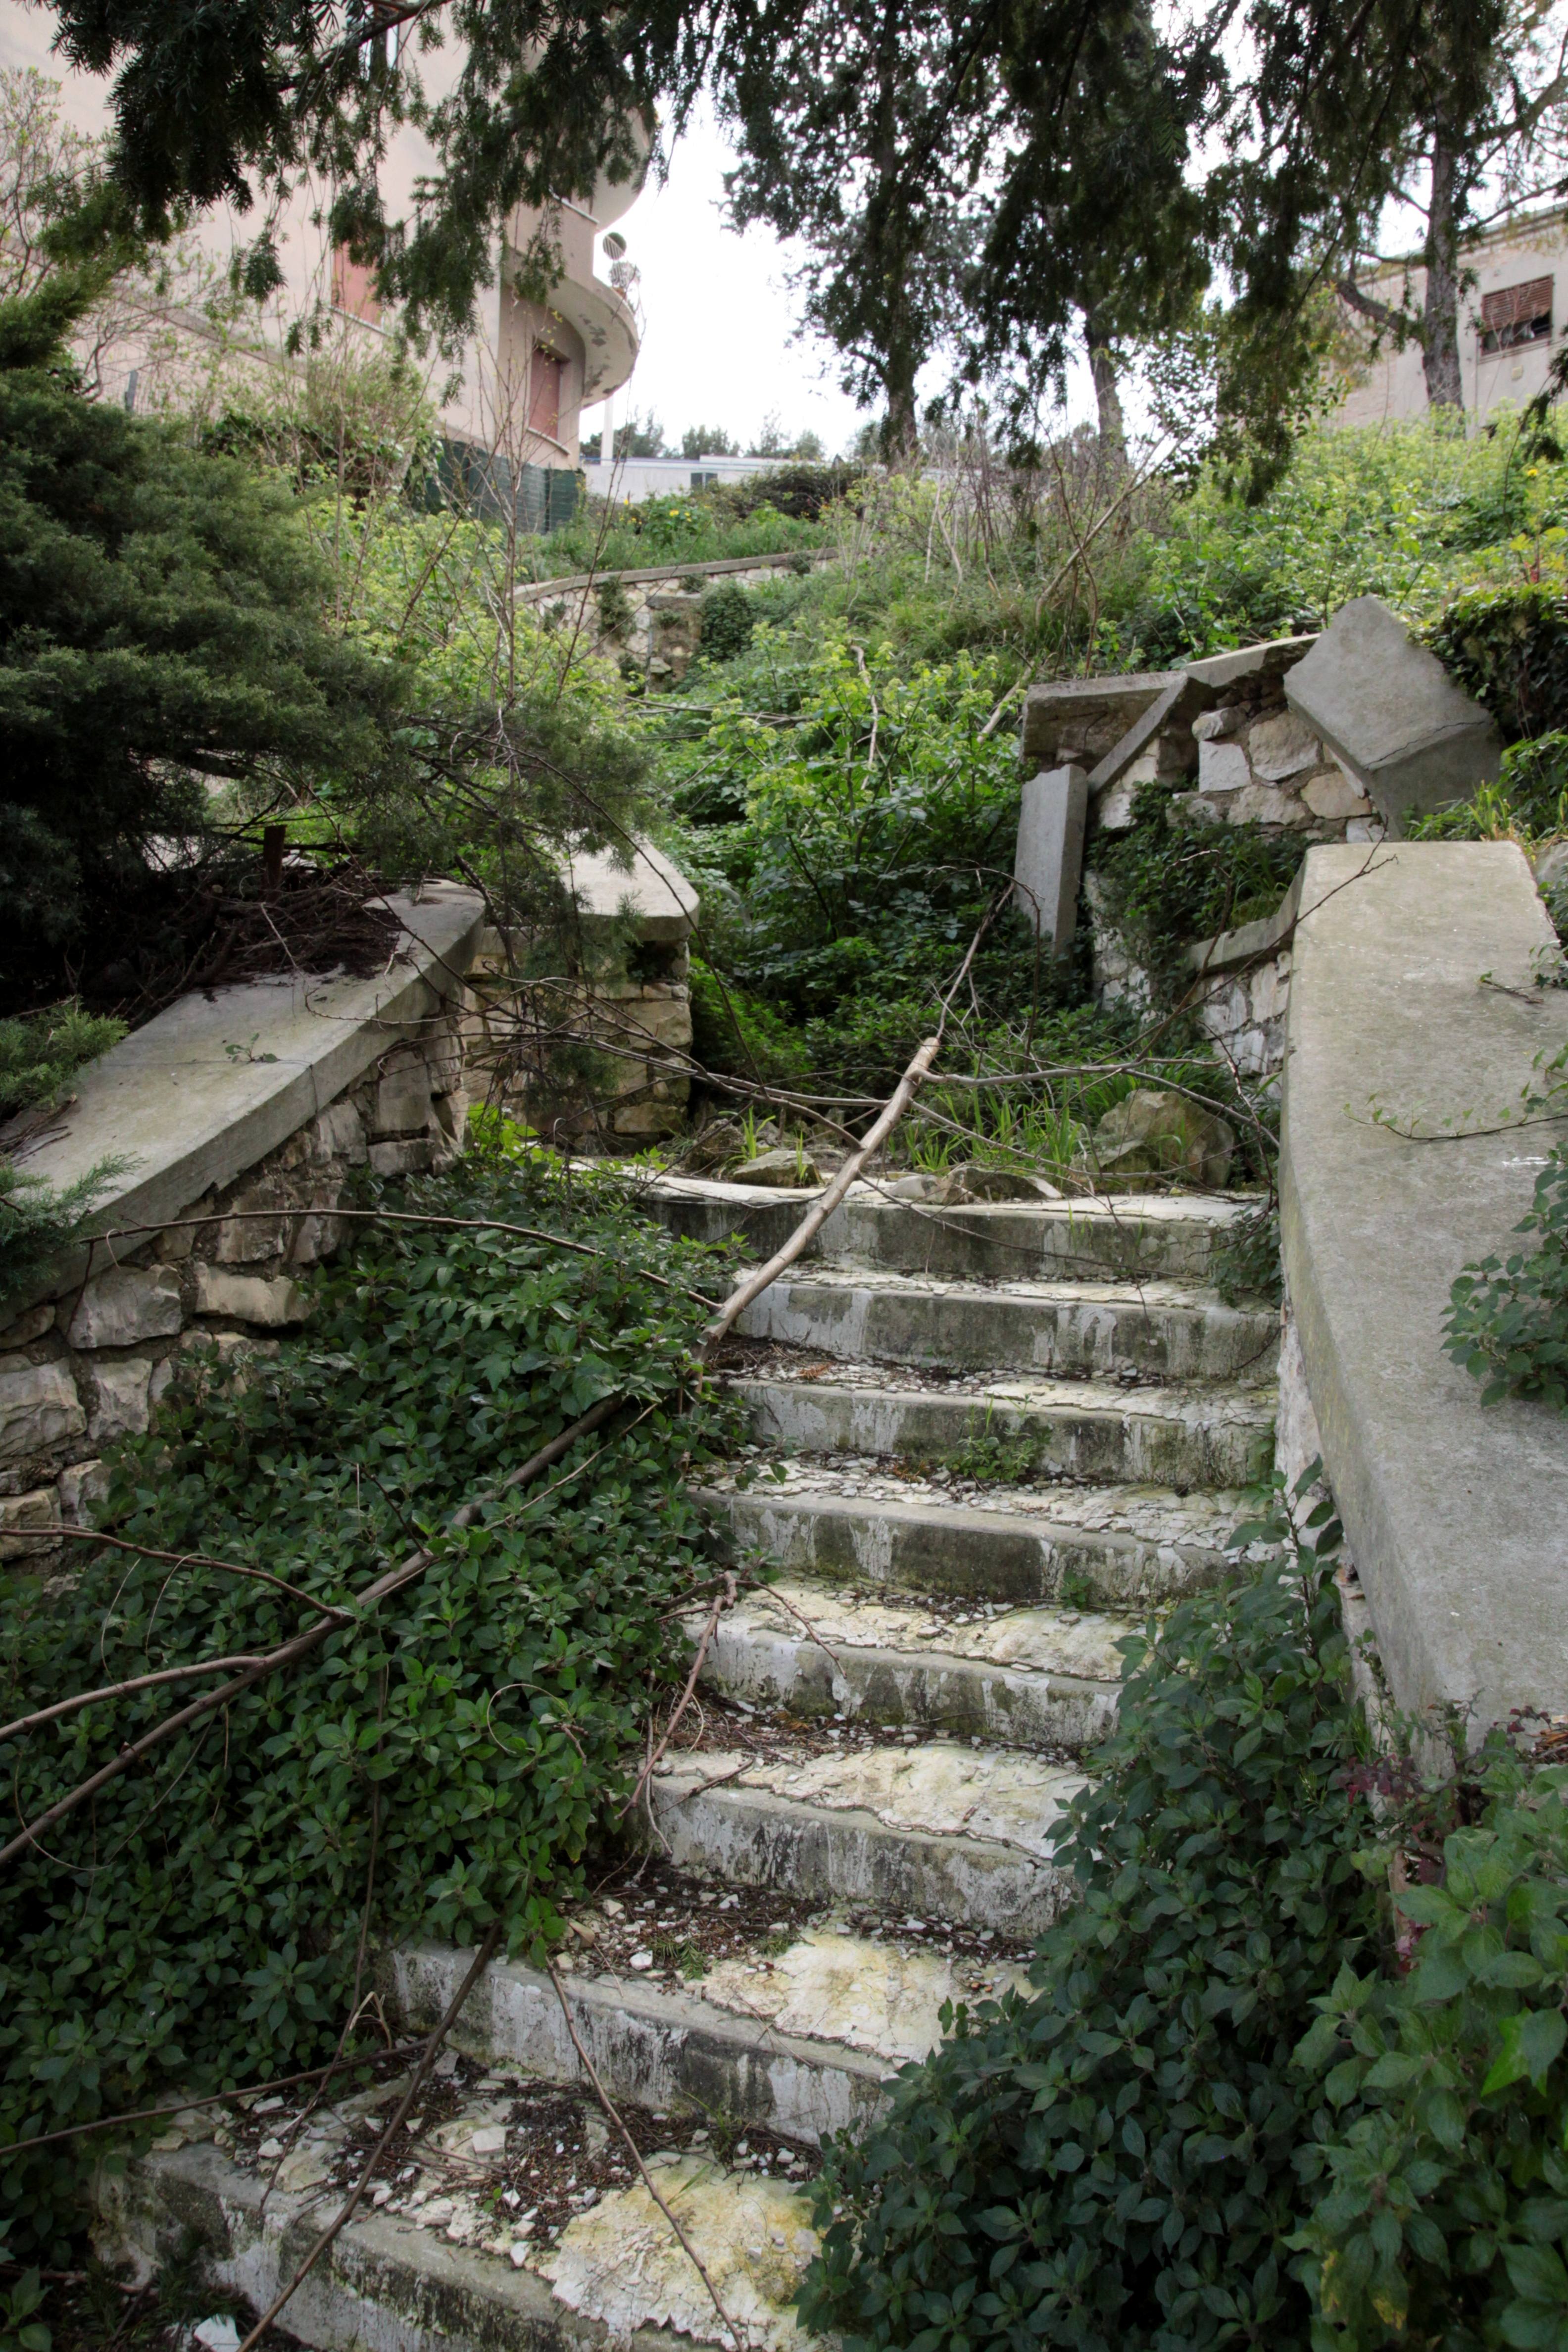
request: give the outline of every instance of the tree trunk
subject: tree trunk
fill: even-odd
[[[1463,393],[1460,365],[1458,314],[1459,280],[1458,239],[1455,195],[1457,156],[1439,131],[1434,134],[1430,158],[1431,192],[1425,254],[1426,275],[1422,337],[1425,378],[1430,408],[1463,410]]]
[[[1125,464],[1126,451],[1124,417],[1118,389],[1116,362],[1111,343],[1092,309],[1084,310],[1085,338],[1097,403],[1100,454],[1109,466],[1119,467]]]

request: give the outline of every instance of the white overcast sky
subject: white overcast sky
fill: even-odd
[[[787,286],[788,252],[770,230],[755,227],[740,236],[723,226],[723,174],[731,159],[722,134],[705,113],[676,145],[668,178],[662,187],[652,181],[618,226],[642,275],[638,289],[647,328],[634,378],[615,400],[616,423],[625,423],[629,408],[654,415],[677,446],[683,430],[700,424],[721,427],[750,446],[769,414],[776,413],[788,436],[814,429],[831,455],[844,449],[866,420],[838,386],[832,353],[815,339],[795,337],[799,306]],[[591,436],[602,423],[602,404],[584,412],[584,431]]]

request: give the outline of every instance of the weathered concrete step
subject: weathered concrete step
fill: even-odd
[[[655,2352],[722,2341],[722,2329],[702,2281],[641,2182],[599,2201],[521,2266],[496,2252],[362,2207],[311,2271],[287,2307],[287,2335],[331,2352],[605,2352],[607,2343]],[[254,2169],[207,2143],[132,2159],[122,2177],[100,2176],[100,2217],[111,2252],[157,2268],[191,2263],[215,2305],[237,2318],[267,2305],[295,2272],[342,2201],[342,2190],[289,2193],[272,2184],[269,2165]],[[805,2193],[787,2182],[727,2170],[715,2160],[689,2155],[648,2166],[713,2281],[726,2310],[760,2352],[802,2352],[808,2346],[790,2306],[816,2242]]]
[[[580,1960],[562,1979],[576,2032],[611,2097],[659,2111],[689,2110],[811,2144],[870,2117],[880,2105],[882,2083],[898,2064],[925,2056],[941,2040],[940,2012],[945,2001],[974,2003],[1025,1980],[1013,1962],[986,1964],[820,1925],[806,1927],[783,1952],[725,1959],[678,1991]],[[492,1965],[471,1994],[451,2039],[464,2052],[551,2080],[585,2079],[549,1974],[510,1962]],[[422,1944],[395,1950],[383,1969],[387,2011],[412,2032],[434,2027],[455,1992],[470,1956],[445,1946]]]
[[[816,1491],[806,1480],[785,1490],[763,1481],[743,1490],[706,1489],[703,1501],[726,1521],[737,1545],[788,1570],[853,1580],[885,1588],[1018,1602],[1068,1601],[1074,1605],[1111,1610],[1161,1601],[1215,1584],[1226,1570],[1226,1541],[1249,1514],[1240,1494],[1184,1496],[1160,1487],[993,1489],[986,1503],[953,1502],[939,1487],[916,1480],[868,1479],[869,1486],[903,1486],[903,1495]]]
[[[1278,1370],[1278,1313],[1226,1307],[1216,1296],[1163,1281],[1141,1283],[1015,1281],[988,1287],[934,1276],[826,1267],[802,1276],[783,1276],[746,1309],[735,1327],[742,1334],[847,1359],[967,1370],[1017,1368],[1061,1377],[1110,1376],[1123,1370],[1171,1381],[1271,1382]]]
[[[1179,1391],[1005,1377],[943,1387],[900,1385],[893,1373],[832,1381],[802,1379],[783,1368],[760,1377],[737,1377],[730,1383],[749,1406],[760,1438],[788,1451],[952,1458],[977,1443],[1019,1442],[1028,1459],[1011,1474],[1166,1485],[1178,1489],[1246,1486],[1266,1475],[1272,1457],[1273,1398],[1265,1391],[1215,1387]]]
[[[1254,1202],[1201,1195],[1093,1197],[1035,1205],[1001,1204],[947,1210],[895,1199],[864,1183],[854,1187],[809,1247],[812,1259],[957,1277],[970,1276],[1011,1279],[1057,1275],[1091,1279],[1100,1275],[1203,1282],[1206,1278],[1213,1243]],[[642,1196],[647,1210],[687,1238],[716,1242],[742,1234],[759,1260],[772,1255],[796,1227],[814,1194],[665,1177]]]
[[[677,1868],[710,1872],[733,1884],[769,1885],[826,1901],[868,1901],[886,1910],[950,1919],[1025,1938],[1044,1931],[1071,1899],[1071,1876],[1054,1862],[1054,1833],[1064,1807],[1083,1783],[1083,1776],[1016,1752],[979,1750],[940,1739],[915,1746],[867,1748],[838,1755],[803,1754],[789,1759],[700,1749],[662,1766],[649,1787],[657,1829]]]
[[[722,1694],[765,1708],[921,1727],[1014,1746],[1079,1749],[1102,1739],[1113,1726],[1121,1659],[1115,1644],[1133,1630],[1131,1620],[1060,1609],[1016,1609],[963,1618],[797,1579],[748,1594],[719,1621],[703,1678]]]

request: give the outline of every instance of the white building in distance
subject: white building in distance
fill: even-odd
[[[1540,392],[1568,326],[1568,205],[1518,217],[1466,240],[1461,253],[1460,366],[1466,412],[1479,420],[1501,404],[1521,406]],[[1352,386],[1334,421],[1363,426],[1424,415],[1428,406],[1420,347],[1412,341],[1398,352],[1385,334],[1381,348],[1352,373]],[[1358,273],[1358,283],[1368,295],[1390,304],[1420,310],[1426,275],[1418,257],[1411,255]],[[1367,320],[1341,305],[1348,337],[1370,352],[1374,333]]]

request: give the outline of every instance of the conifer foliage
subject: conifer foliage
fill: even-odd
[[[93,268],[63,268],[31,293],[0,304],[0,891],[7,911],[0,989],[13,1002],[54,984],[59,963],[93,928],[117,921],[126,888],[145,876],[150,849],[197,842],[208,831],[211,784],[274,772],[295,782],[361,776],[386,759],[400,692],[395,670],[325,627],[320,576],[289,496],[234,460],[197,454],[176,428],[83,396],[63,341],[102,281]]]

